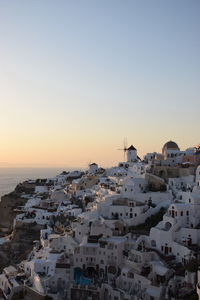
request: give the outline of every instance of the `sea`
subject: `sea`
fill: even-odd
[[[59,174],[63,171],[68,171],[77,170],[77,168],[0,168],[0,200],[3,195],[4,195],[9,193],[13,191],[18,183],[22,182],[25,180],[29,179],[46,178],[50,178],[54,177]]]

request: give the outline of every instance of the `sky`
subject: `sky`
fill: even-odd
[[[182,150],[200,143],[199,131],[200,123],[200,0],[194,0],[97,0],[36,0],[32,1],[22,0],[0,0],[0,152],[0,166],[50,166],[84,167],[91,162],[96,162],[104,167],[113,165],[123,160],[123,151],[116,150],[123,147],[123,141],[126,136],[129,145],[133,144],[141,157],[147,152],[160,151],[166,141],[175,140]]]

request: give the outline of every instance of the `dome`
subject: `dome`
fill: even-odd
[[[162,149],[162,153],[163,153],[167,150],[180,150],[180,149],[176,143],[172,141],[167,141],[169,142],[165,143]]]

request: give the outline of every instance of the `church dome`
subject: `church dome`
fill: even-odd
[[[162,153],[163,153],[167,150],[180,150],[180,149],[176,143],[172,141],[167,141],[169,142],[165,143],[162,149]]]

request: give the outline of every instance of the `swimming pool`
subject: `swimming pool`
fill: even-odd
[[[79,269],[75,269],[74,274],[74,279],[76,283],[77,284],[84,285],[88,285],[92,284],[92,280],[83,276],[83,274],[82,270],[78,268]]]

